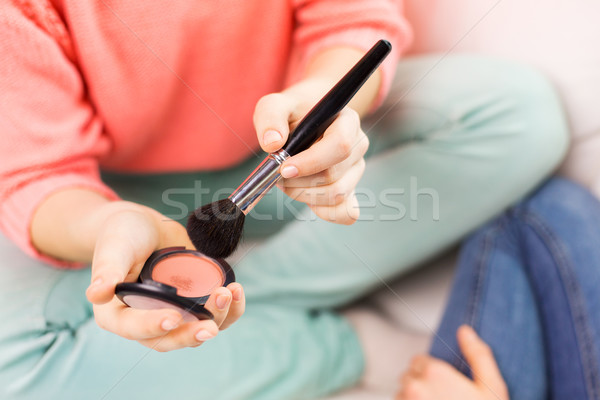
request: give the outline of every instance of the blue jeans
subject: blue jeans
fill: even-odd
[[[512,400],[557,399],[600,399],[600,204],[596,198],[574,183],[561,179],[552,179],[530,197],[479,230],[467,240],[461,252],[458,270],[447,308],[431,350],[433,356],[446,360],[469,376],[468,366],[460,354],[455,336],[459,324],[468,324],[474,327],[493,350],[508,387]]]

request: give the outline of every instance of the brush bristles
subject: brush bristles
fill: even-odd
[[[229,199],[224,199],[203,206],[197,209],[190,215],[187,225],[187,232],[189,237],[197,250],[212,258],[224,258],[230,255],[237,247],[241,238],[245,217],[244,213]]]

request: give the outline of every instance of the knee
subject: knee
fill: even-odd
[[[391,94],[382,108],[387,110],[397,105],[407,113],[411,110],[429,110],[430,118],[436,120],[440,128],[449,127],[453,137],[460,136],[461,143],[469,135],[468,140],[478,140],[483,147],[489,146],[493,155],[505,159],[516,159],[525,166],[548,173],[558,165],[565,155],[568,145],[569,133],[565,115],[558,94],[546,77],[532,67],[506,60],[470,55],[455,55],[443,58],[439,54],[405,59],[399,65]]]
[[[600,203],[596,197],[586,189],[578,184],[569,180],[562,178],[552,178],[543,185],[529,197],[516,206],[517,213],[516,217],[519,218],[519,211],[529,214],[535,215],[549,222],[557,220],[562,224],[567,224],[572,227],[576,226],[581,227],[590,224],[595,227],[600,221]]]
[[[478,123],[480,119],[486,120],[495,115],[500,123],[498,133],[504,135],[511,142],[520,146],[520,155],[527,158],[532,164],[537,163],[541,169],[553,170],[565,156],[569,141],[569,129],[559,95],[549,80],[539,71],[529,66],[510,61],[483,57],[464,56],[465,60],[458,60],[459,63],[473,65],[467,71],[468,79],[478,92],[473,97],[480,100],[473,102],[480,109],[467,108],[461,117],[471,123]]]
[[[532,165],[536,165],[547,172],[554,169],[565,156],[569,140],[569,133],[565,115],[559,96],[551,83],[542,73],[531,67],[511,61],[479,56],[459,55],[446,58],[433,69],[430,76],[425,76],[425,95],[429,97],[437,97],[438,106],[442,107],[451,123],[468,133],[485,126],[489,137],[494,136],[500,140],[493,144],[502,146],[513,155],[526,159]],[[444,89],[445,93],[435,92],[435,87]]]
[[[464,65],[470,62],[472,66],[468,71],[470,85],[475,88],[471,94],[473,100],[465,101],[457,110],[458,123],[470,134],[485,124],[486,140],[479,142],[492,157],[496,157],[502,169],[515,183],[520,182],[532,187],[551,174],[560,164],[567,152],[569,141],[569,131],[566,117],[559,96],[552,84],[543,74],[531,67],[508,61],[479,57],[471,57],[465,56],[466,60],[457,60]]]
[[[507,62],[499,62],[498,70],[505,78],[500,80],[499,84],[504,84],[503,94],[507,102],[513,105],[510,115],[511,120],[517,134],[515,138],[520,144],[519,156],[532,168],[538,170],[541,175],[546,176],[557,168],[566,155],[569,142],[569,130],[565,114],[558,94],[549,80],[540,72],[528,66]]]

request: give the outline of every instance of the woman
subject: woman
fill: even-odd
[[[216,320],[183,324],[172,310],[141,311],[125,308],[113,295],[116,282],[135,279],[141,264],[155,248],[190,244],[184,228],[174,221],[201,204],[238,185],[257,163],[256,150],[274,151],[283,145],[290,128],[378,38],[390,39],[398,55],[410,42],[410,31],[398,3],[387,0],[218,2],[86,2],[67,0],[16,0],[0,7],[2,60],[0,64],[2,191],[0,195],[0,223],[5,234],[29,256],[7,244],[3,253],[0,315],[8,328],[0,333],[0,387],[2,398],[155,398],[161,396],[215,398],[313,398],[353,383],[369,365],[352,325],[330,309],[352,301],[377,285],[379,277],[394,276],[449,245],[530,190],[553,169],[564,153],[568,133],[553,89],[535,71],[508,63],[468,57],[427,57],[403,61],[397,69],[392,55],[327,131],[320,144],[288,160],[282,168],[284,192],[310,206],[281,208],[276,192],[262,200],[247,224],[246,233],[268,235],[268,240],[248,253],[235,268],[239,283],[214,293],[208,305]],[[394,91],[374,121],[367,140],[358,117],[380,105],[397,71]],[[363,222],[344,227],[358,218],[357,195],[364,188]],[[372,143],[369,169],[363,174],[368,140]],[[244,312],[244,292],[248,307],[243,319],[224,332]],[[362,263],[376,266],[375,274]],[[184,194],[197,187],[196,196]]]

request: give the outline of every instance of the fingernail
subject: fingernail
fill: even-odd
[[[467,325],[463,325],[462,329],[463,331],[463,335],[465,335],[468,340],[473,340],[477,338],[477,337],[476,333],[473,328]]]
[[[263,136],[263,144],[266,145],[276,142],[282,139],[282,135],[277,131],[273,130],[268,130]]]
[[[214,335],[208,331],[206,330],[200,330],[195,336],[198,341],[205,341],[210,339],[214,337]]]
[[[290,166],[286,166],[281,170],[281,174],[283,178],[293,178],[297,176],[298,174],[298,168],[292,165]]]
[[[90,285],[87,290],[92,290],[92,291],[97,289],[103,282],[102,278],[96,278]]]
[[[163,330],[169,331],[174,329],[177,327],[177,323],[176,322],[169,319],[165,319],[162,323],[161,326]]]
[[[243,291],[242,288],[238,288],[233,291],[233,298],[235,301],[239,301],[242,300],[243,295]]]
[[[218,295],[216,299],[216,304],[219,309],[224,309],[228,304],[230,300],[230,297],[227,295]]]

